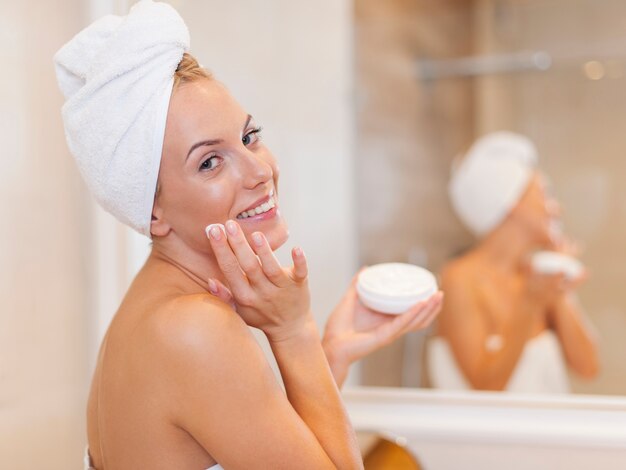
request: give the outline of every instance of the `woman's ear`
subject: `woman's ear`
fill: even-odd
[[[160,205],[157,197],[154,204],[152,212],[152,217],[150,231],[153,236],[160,237],[166,236],[171,230],[171,226],[165,221],[163,216],[164,214],[163,208]]]

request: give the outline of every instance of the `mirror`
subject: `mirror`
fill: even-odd
[[[578,292],[583,307],[599,334],[600,373],[593,381],[569,374],[573,393],[626,395],[623,336],[626,332],[626,292],[622,287],[626,271],[626,187],[619,178],[626,174],[624,127],[626,120],[626,4],[617,0],[554,0],[479,0],[472,2],[416,2],[356,0],[355,11],[358,223],[361,264],[395,261],[416,263],[438,274],[447,263],[474,245],[474,239],[452,210],[446,191],[452,159],[466,151],[477,138],[491,131],[506,129],[528,136],[538,148],[541,169],[549,176],[553,192],[562,205],[564,231],[584,246],[581,258],[592,274]],[[424,334],[415,334],[364,361],[362,368],[363,385],[428,387],[424,356]]]

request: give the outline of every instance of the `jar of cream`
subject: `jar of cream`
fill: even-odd
[[[580,277],[584,271],[584,265],[577,259],[562,253],[550,251],[540,251],[533,254],[531,263],[533,270],[538,273],[549,275],[564,274],[567,279],[571,280]]]
[[[403,313],[417,303],[426,300],[437,292],[438,288],[435,276],[425,269],[414,265],[401,263],[384,263],[368,267],[359,274],[356,288],[360,301],[367,307],[378,312],[390,314],[398,314]]]

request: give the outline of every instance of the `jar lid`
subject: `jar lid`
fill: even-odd
[[[430,272],[423,268],[414,265],[402,263],[382,263],[367,268],[360,273],[358,280],[358,286],[361,291],[374,295],[391,299],[397,299],[421,297],[427,295],[431,295],[435,293],[437,289],[437,282],[435,276]]]
[[[550,251],[541,251],[535,253],[532,257],[532,266],[534,271],[539,273],[551,275],[560,273],[564,274],[567,278],[574,279],[580,276],[584,270],[583,264],[577,259],[562,253]]]

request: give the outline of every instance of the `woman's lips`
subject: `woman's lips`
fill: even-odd
[[[243,220],[252,219],[259,220],[259,216],[271,212],[276,206],[276,201],[274,197],[274,193],[272,189],[268,195],[260,199],[247,209],[243,211],[236,216],[237,220]]]
[[[277,215],[278,211],[278,205],[269,210],[260,214],[256,214],[256,215],[245,218],[237,218],[237,222],[241,224],[241,223],[261,221],[269,220],[273,218]]]

